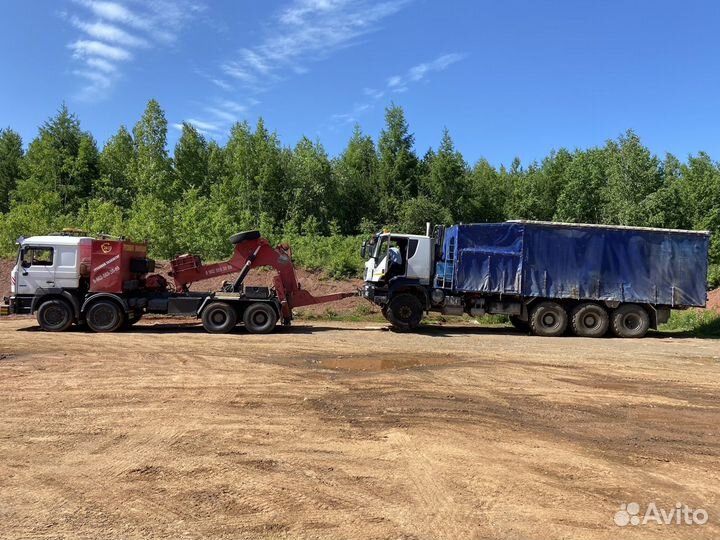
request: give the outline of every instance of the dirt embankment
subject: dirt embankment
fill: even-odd
[[[707,308],[720,312],[720,288],[714,290],[709,292],[708,299]]]

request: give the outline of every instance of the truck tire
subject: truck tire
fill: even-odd
[[[85,318],[87,325],[92,332],[115,332],[123,326],[126,318],[125,314],[119,305],[115,301],[104,299],[100,299],[91,304],[85,313]]]
[[[248,332],[254,334],[266,334],[273,331],[277,322],[277,315],[272,306],[266,303],[254,303],[247,307],[243,315],[243,322]]]
[[[612,330],[615,335],[622,338],[642,338],[647,332],[650,325],[649,313],[641,306],[636,304],[624,304],[613,311],[611,321]]]
[[[509,318],[510,322],[514,328],[521,332],[526,333],[530,333],[530,325],[528,321],[522,321],[518,316],[511,315]]]
[[[202,322],[203,326],[208,333],[230,333],[237,323],[237,314],[234,307],[224,302],[212,302],[203,310],[202,317]]]
[[[418,327],[423,317],[423,306],[419,299],[413,294],[403,293],[393,298],[388,305],[387,317],[395,329],[403,331],[411,330]]]
[[[254,240],[260,238],[260,232],[256,230],[252,230],[250,231],[246,231],[235,234],[230,237],[229,240],[233,245],[246,241],[250,240]]]
[[[575,335],[581,337],[601,337],[605,335],[609,327],[609,316],[606,310],[602,306],[592,303],[584,303],[575,307],[572,312],[571,319],[572,328]]]
[[[59,299],[52,299],[44,302],[39,306],[36,315],[38,323],[43,330],[53,332],[60,332],[69,329],[73,322],[73,314],[71,306],[66,301]]]
[[[532,333],[538,336],[549,337],[562,336],[567,328],[568,316],[566,310],[558,303],[551,301],[545,301],[540,303],[532,309],[529,320]]]

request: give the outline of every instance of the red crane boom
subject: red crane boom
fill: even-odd
[[[250,269],[268,266],[274,268],[278,274],[274,277],[274,287],[281,305],[283,319],[289,321],[292,317],[292,309],[304,306],[330,302],[356,295],[356,292],[338,293],[320,296],[315,296],[303,289],[298,281],[292,259],[292,251],[288,245],[279,245],[274,247],[256,231],[240,233],[231,238],[235,245],[232,257],[224,262],[204,264],[197,255],[182,255],[171,261],[172,270],[171,274],[177,291],[187,291],[190,284],[215,277],[240,272],[233,286],[233,291],[239,291],[246,276]]]

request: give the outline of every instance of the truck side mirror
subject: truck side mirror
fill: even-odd
[[[366,258],[367,250],[367,241],[365,240],[362,241],[361,250],[361,258],[365,259]]]

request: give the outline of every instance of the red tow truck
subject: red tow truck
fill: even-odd
[[[270,333],[279,321],[286,326],[291,324],[293,308],[334,301],[358,294],[354,292],[339,293],[317,297],[302,289],[297,279],[290,247],[286,245],[273,246],[255,230],[233,235],[229,240],[234,246],[232,257],[224,262],[204,264],[199,256],[188,254],[177,257],[170,262],[172,286],[163,275],[155,273],[155,260],[148,258],[148,244],[109,238],[92,238],[73,230],[57,234],[21,239],[17,262],[11,273],[11,296],[5,299],[4,312],[12,314],[35,314],[40,325],[45,331],[66,331],[74,324],[83,325],[95,332],[113,332],[136,323],[145,313],[192,316],[200,318],[205,329],[212,333],[228,333],[241,321],[249,333]],[[251,287],[243,284],[251,268],[272,267],[276,272],[273,287]],[[189,285],[208,279],[238,273],[232,282],[226,281],[220,291],[192,292]]]

